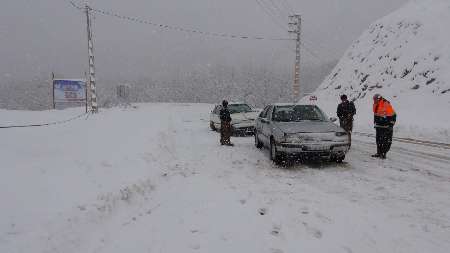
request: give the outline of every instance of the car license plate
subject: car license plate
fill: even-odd
[[[328,146],[320,145],[314,145],[312,146],[307,146],[307,150],[312,151],[322,151],[329,150],[329,147]]]

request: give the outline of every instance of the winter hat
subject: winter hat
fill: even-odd
[[[376,93],[375,95],[374,93],[373,99],[376,100],[383,98],[382,97],[380,94]]]

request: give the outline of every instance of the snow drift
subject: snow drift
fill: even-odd
[[[450,117],[448,111],[450,107],[450,36],[447,31],[450,24],[450,2],[445,0],[416,0],[410,2],[402,8],[375,22],[350,47],[335,68],[316,91],[315,94],[318,98],[318,102],[325,110],[334,115],[340,94],[346,94],[357,104],[358,114],[356,119],[356,129],[368,131],[372,124],[371,102],[373,94],[379,93],[391,101],[398,114],[398,123],[395,131],[404,136],[450,140]]]

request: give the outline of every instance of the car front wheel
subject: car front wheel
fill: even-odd
[[[260,149],[264,146],[263,145],[260,141],[258,135],[258,133],[255,129],[254,136],[255,140],[255,144],[256,148]]]
[[[275,141],[272,139],[271,138],[270,145],[270,158],[274,163],[278,165],[281,164],[282,160],[282,156],[281,156],[280,152],[278,152],[276,148]]]
[[[210,123],[210,127],[212,131],[217,131],[217,130],[213,122],[211,120]]]
[[[343,163],[344,158],[345,160],[345,155],[341,156],[339,156],[334,158],[333,160],[337,163]]]

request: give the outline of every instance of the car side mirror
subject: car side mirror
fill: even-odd
[[[338,119],[334,117],[330,117],[330,121],[332,122],[336,122],[337,120]]]

